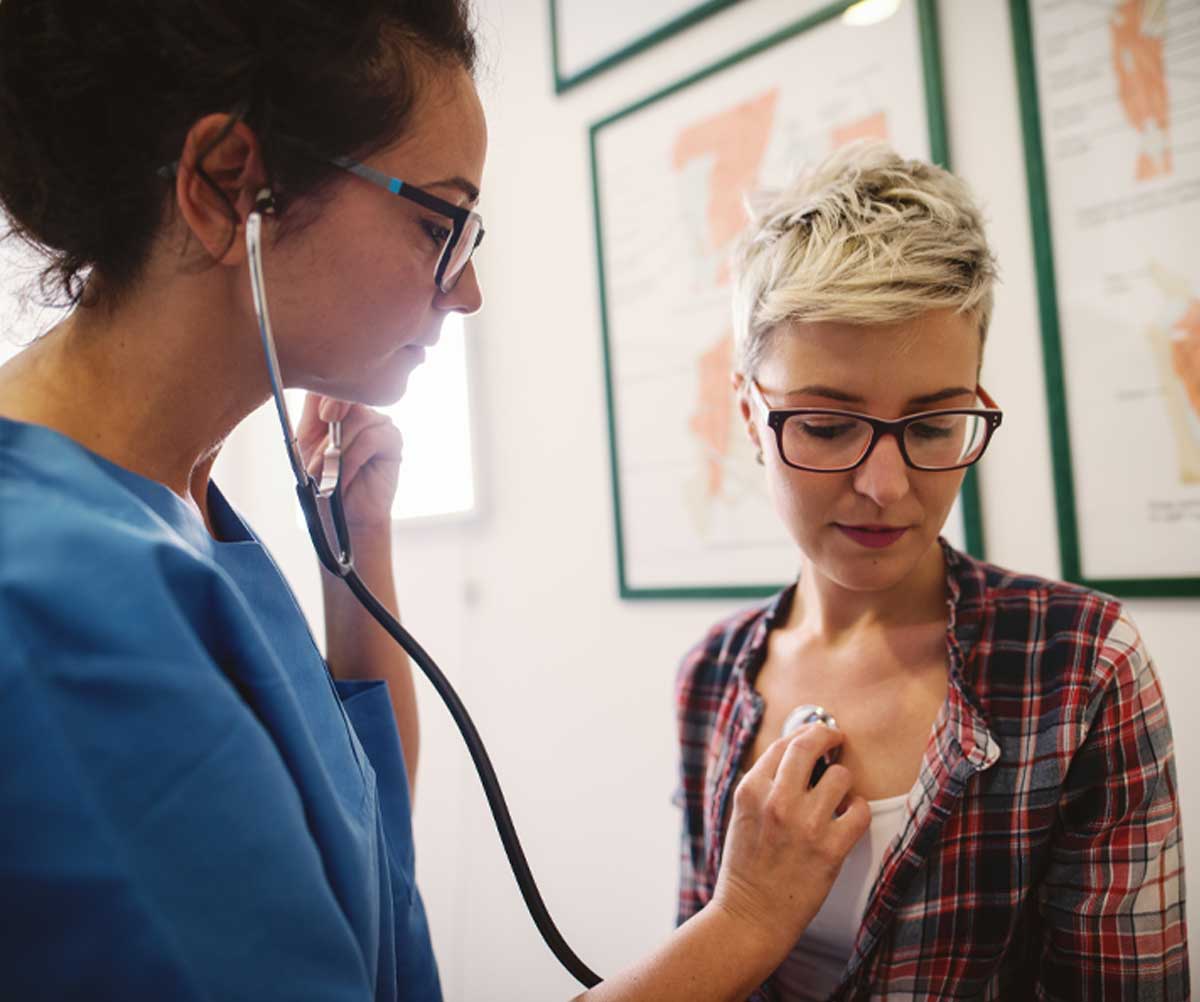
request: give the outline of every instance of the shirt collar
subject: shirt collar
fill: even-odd
[[[798,577],[769,600],[754,623],[749,638],[737,655],[731,673],[733,682],[740,697],[749,700],[756,709],[761,711],[761,698],[754,687],[754,681],[765,660],[769,633],[788,618],[799,582]]]
[[[1000,745],[990,729],[987,714],[973,684],[975,657],[985,612],[986,583],[984,569],[978,561],[956,550],[943,540],[939,540],[945,556],[948,618],[946,640],[950,663],[949,672],[951,687],[958,698],[950,700],[949,712],[952,736],[957,740],[968,762],[978,770],[989,768],[999,759]]]

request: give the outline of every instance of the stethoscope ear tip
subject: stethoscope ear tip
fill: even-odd
[[[263,187],[255,194],[254,211],[263,214],[273,214],[276,208],[274,196],[272,190],[268,187]]]

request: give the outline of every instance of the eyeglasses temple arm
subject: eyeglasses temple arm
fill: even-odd
[[[976,392],[981,402],[989,409],[1000,410],[999,406],[996,402],[981,385],[977,385]]]

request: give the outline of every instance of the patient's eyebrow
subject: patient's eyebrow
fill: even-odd
[[[844,403],[860,405],[866,402],[864,398],[829,386],[814,384],[786,391],[788,396],[815,396]],[[909,407],[924,407],[963,395],[975,396],[976,391],[970,388],[960,386],[945,388],[936,392],[911,398],[908,402]]]
[[[976,393],[976,389],[959,386],[947,388],[934,393],[911,398],[909,402],[909,406],[925,406],[937,403],[960,396],[968,395],[974,397]]]
[[[865,402],[864,398],[831,387],[820,385],[811,385],[787,391],[787,396],[816,396],[847,403],[861,404]]]

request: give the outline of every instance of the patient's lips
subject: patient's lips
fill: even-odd
[[[892,545],[902,538],[908,530],[908,526],[864,525],[847,525],[836,523],[838,529],[855,542],[863,546],[874,549],[885,548]]]

